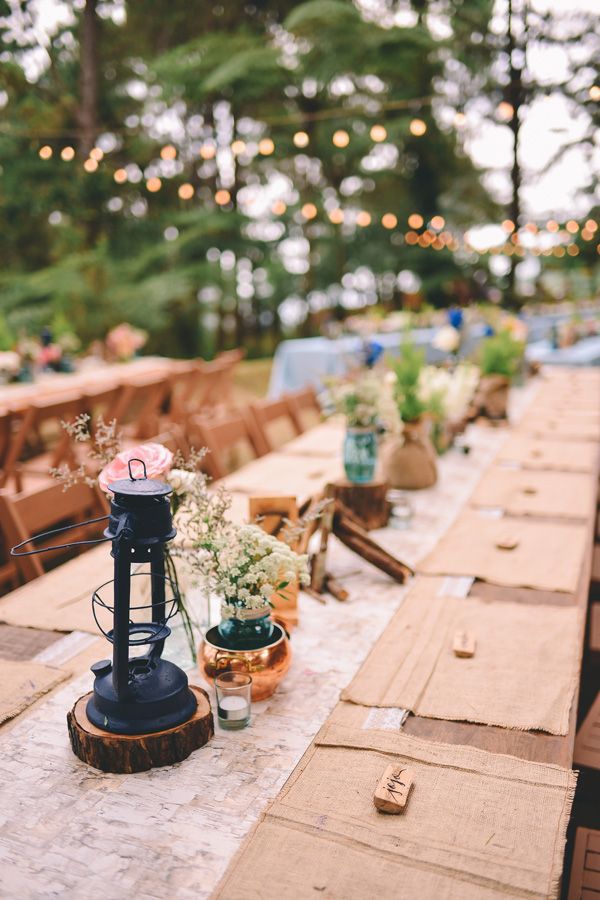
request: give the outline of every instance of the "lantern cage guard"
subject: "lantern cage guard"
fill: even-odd
[[[134,622],[130,617],[129,622],[129,638],[128,643],[129,647],[149,645],[161,643],[171,634],[171,630],[166,623],[176,616],[179,610],[179,604],[180,596],[172,579],[167,576],[152,572],[131,573],[131,579],[144,578],[163,582],[172,591],[172,597],[165,599],[165,613],[160,622]],[[115,585],[113,578],[95,589],[92,595],[92,610],[95,622],[99,630],[110,643],[114,644],[114,629],[106,629],[102,624],[99,618],[98,608],[114,617],[114,605],[103,599],[100,592]],[[153,610],[153,602],[141,604],[130,604],[129,609],[131,613],[137,610]]]

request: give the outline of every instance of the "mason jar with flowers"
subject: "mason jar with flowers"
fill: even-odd
[[[378,436],[379,431],[399,430],[401,424],[389,391],[382,377],[376,372],[367,371],[343,381],[329,385],[331,404],[334,411],[346,415],[346,430],[343,449],[344,470],[348,481],[357,484],[365,484],[373,481],[377,464]]]

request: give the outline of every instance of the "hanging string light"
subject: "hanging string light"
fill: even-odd
[[[71,146],[65,146],[61,151],[61,158],[65,161],[72,161],[75,155],[75,149]]]
[[[431,226],[435,231],[440,231],[444,228],[445,224],[445,219],[440,215],[434,215],[431,220]]]
[[[189,200],[193,198],[195,192],[192,183],[183,183],[178,190],[178,196],[183,200]]]
[[[308,220],[312,219],[316,217],[318,211],[316,206],[312,203],[307,203],[302,206],[301,211],[304,218]]]
[[[218,189],[215,194],[214,199],[217,204],[221,206],[228,204],[231,200],[231,196],[229,191],[225,189]]]
[[[94,147],[90,150],[89,157],[99,163],[104,157],[104,153],[102,149],[98,147]]]
[[[411,229],[417,229],[422,227],[424,223],[423,217],[417,213],[412,213],[408,218],[408,224]]]
[[[282,215],[287,211],[287,206],[285,202],[281,200],[277,200],[271,205],[271,210],[274,215]]]
[[[211,142],[207,142],[201,145],[199,150],[199,154],[203,160],[209,160],[213,159],[216,155],[216,146]]]
[[[260,154],[265,155],[269,155],[273,153],[275,149],[275,145],[272,139],[268,138],[264,138],[259,141],[258,148]]]
[[[392,213],[387,213],[382,216],[381,222],[384,228],[389,229],[394,229],[397,225],[398,221],[396,216]]]
[[[174,160],[177,156],[177,150],[175,146],[171,144],[169,144],[162,147],[160,151],[160,155],[163,160]]]
[[[113,177],[114,181],[119,184],[122,184],[128,181],[128,176],[127,172],[124,168],[120,168],[114,171]]]
[[[303,149],[307,147],[309,143],[309,135],[304,131],[297,131],[293,136],[293,141],[294,145],[298,148]]]
[[[344,130],[340,129],[340,130],[335,131],[332,137],[332,142],[336,147],[340,148],[344,148],[348,146],[350,139],[348,132]]]
[[[371,217],[370,213],[362,209],[356,216],[356,224],[361,227],[366,227],[371,224],[372,217]]]
[[[427,124],[421,119],[415,118],[410,121],[409,130],[413,136],[421,137],[426,133],[427,129]]]
[[[342,210],[338,208],[333,208],[328,214],[330,221],[334,224],[342,224],[344,221],[344,214]]]
[[[89,173],[95,172],[98,168],[98,162],[94,159],[90,157],[84,161],[83,166],[84,170]]]
[[[146,182],[146,187],[149,192],[154,193],[158,192],[161,189],[162,185],[161,179],[155,176],[149,178]]]
[[[46,160],[50,159],[52,157],[53,153],[52,147],[48,145],[44,145],[39,149],[38,154],[41,159]]]
[[[387,136],[387,130],[383,125],[377,124],[371,127],[370,131],[370,135],[371,139],[375,142],[382,142],[386,140]]]

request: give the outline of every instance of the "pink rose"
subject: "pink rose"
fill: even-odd
[[[147,478],[152,479],[159,479],[170,470],[173,460],[173,453],[167,448],[160,444],[153,442],[139,445],[130,449],[122,451],[108,464],[103,468],[98,477],[99,486],[104,492],[110,494],[109,484],[121,479],[129,478],[128,462],[133,459],[141,459],[145,463]],[[133,463],[131,468],[133,476],[137,478],[143,477],[143,466],[139,463]]]

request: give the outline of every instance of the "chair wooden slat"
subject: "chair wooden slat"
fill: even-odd
[[[297,417],[292,414],[287,398],[276,400],[261,400],[250,404],[249,409],[251,414],[254,418],[261,439],[264,443],[264,452],[272,452],[288,440],[302,433]]]
[[[311,387],[286,394],[284,398],[288,406],[290,414],[295,423],[299,434],[315,425],[321,420],[322,416],[321,408],[315,391]]]
[[[190,439],[193,446],[197,449],[205,447],[210,451],[205,458],[205,466],[210,475],[216,479],[222,478],[229,474],[233,467],[227,464],[227,455],[242,444],[253,451],[254,456],[259,457],[265,455],[264,443],[257,431],[256,424],[250,415],[242,409],[218,418],[193,417],[190,424],[192,429]]]

